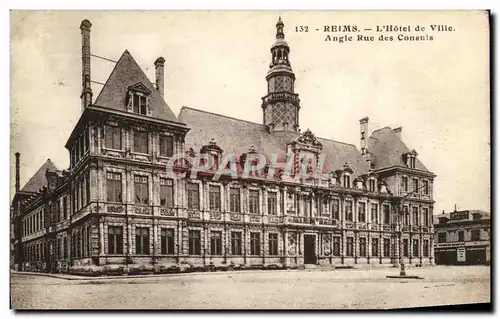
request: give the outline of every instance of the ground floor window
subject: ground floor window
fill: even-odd
[[[419,244],[418,239],[414,239],[413,242],[413,256],[419,256]]]
[[[403,239],[403,255],[404,257],[408,257],[409,255],[408,243],[408,239]]]
[[[174,243],[174,230],[172,229],[168,229],[165,228],[161,229],[160,237],[161,243],[161,254],[166,255],[170,255],[175,254]]]
[[[278,234],[274,233],[270,233],[272,234],[269,234],[269,255],[273,256],[278,255]]]
[[[242,244],[241,246],[242,240],[242,233],[240,232],[231,232],[231,254],[234,255],[241,255],[242,253],[242,248],[241,250]]]
[[[372,247],[371,254],[373,257],[377,257],[379,254],[379,242],[378,238],[373,238],[371,239]]]
[[[429,257],[429,242],[427,239],[423,241],[423,257]]]
[[[359,253],[360,257],[366,257],[366,239],[365,237],[361,237],[360,239],[359,237]]]
[[[349,257],[353,256],[353,237],[347,237],[346,240],[346,256],[350,256]]]
[[[219,231],[212,231],[211,234],[211,255],[222,255],[222,233]]]
[[[123,254],[123,227],[121,226],[108,226],[108,254]]]
[[[384,238],[383,241],[383,256],[386,257],[390,257],[390,239],[388,238]]]
[[[189,233],[189,254],[192,255],[201,255],[201,248],[200,231],[198,230],[190,230]]]
[[[149,228],[145,227],[137,227],[135,231],[136,245],[136,254],[147,255],[149,255]]]
[[[260,233],[250,233],[250,254],[253,255],[260,255]]]
[[[333,250],[332,254],[335,256],[340,256],[340,237],[333,237]]]

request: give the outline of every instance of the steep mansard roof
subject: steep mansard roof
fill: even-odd
[[[150,107],[154,118],[177,122],[178,120],[167,104],[148,78],[128,51],[127,49],[119,59],[96,100],[93,104],[99,106],[126,112],[127,110],[126,100],[129,87],[133,86],[140,83],[146,87],[150,92]]]
[[[47,169],[56,171],[58,170],[54,163],[49,159],[47,159],[47,160],[37,171],[30,179],[21,190],[23,192],[31,192],[35,193],[36,192],[41,188],[45,186],[47,186],[47,182],[46,173]]]
[[[185,147],[187,151],[191,146],[195,152],[199,152],[202,146],[206,145],[213,138],[219,147],[226,153],[233,153],[237,156],[248,152],[252,145],[256,152],[269,158],[271,154],[276,153],[280,156],[286,154],[287,143],[293,141],[301,134],[293,132],[277,132],[269,133],[266,126],[261,124],[246,121],[187,107],[182,107],[178,118],[192,129],[187,134],[185,142]],[[323,146],[323,151],[325,154],[325,161],[324,172],[340,169],[347,163],[356,176],[367,173],[370,168],[358,149],[353,145],[321,138],[317,138]]]
[[[384,128],[374,131],[371,135],[368,142],[368,149],[372,154],[372,162],[374,166],[374,169],[379,169],[396,166],[403,167],[407,167],[406,163],[405,163],[402,155],[411,151],[401,139],[394,133],[392,129],[388,127],[384,127]],[[417,157],[415,163],[415,168],[423,171],[430,172]]]

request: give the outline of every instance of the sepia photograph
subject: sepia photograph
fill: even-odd
[[[50,11],[10,10],[10,307],[14,310],[262,310],[368,310],[441,308],[492,309],[491,289],[490,60],[490,11],[215,11]]]

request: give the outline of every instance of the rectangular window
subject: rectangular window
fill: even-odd
[[[369,191],[373,191],[372,192],[376,190],[376,183],[374,179],[370,179],[369,182]]]
[[[359,204],[358,202],[358,222],[366,222],[366,204],[364,202],[360,202]]]
[[[343,186],[346,188],[350,188],[350,176],[348,175],[344,175],[343,178]]]
[[[240,212],[240,189],[238,188],[230,188],[230,211],[233,212]]]
[[[405,225],[409,225],[410,217],[409,210],[408,206],[406,206],[403,208],[404,218],[404,223]]]
[[[390,224],[390,206],[388,205],[383,205],[383,212],[384,224]]]
[[[418,226],[420,225],[419,220],[418,211],[418,207],[412,207],[413,213],[412,211],[413,217],[413,225]]]
[[[480,239],[480,230],[478,229],[472,229],[471,232],[471,241],[479,241]]]
[[[159,141],[160,145],[160,156],[171,157],[172,157],[174,152],[173,149],[173,136],[160,135]]]
[[[416,257],[420,255],[419,252],[419,244],[418,239],[413,239],[413,248],[412,246],[413,250],[413,257]]]
[[[107,201],[110,202],[122,202],[122,177],[121,173],[107,172],[106,175],[107,197]]]
[[[419,182],[417,178],[414,178],[413,181],[413,190],[415,193],[418,189]]]
[[[408,257],[409,255],[408,239],[406,238],[404,239],[403,240],[403,255],[404,257]]]
[[[231,232],[231,254],[234,255],[241,255],[242,253],[242,233],[240,232]]]
[[[187,191],[188,209],[192,209],[197,210],[199,209],[199,185],[196,183],[187,183]]]
[[[377,238],[372,238],[371,241],[371,245],[372,247],[371,252],[371,256],[376,257],[379,255],[379,239]]]
[[[148,133],[147,132],[135,130],[134,133],[134,147],[133,151],[137,153],[139,153],[148,154],[149,152]]]
[[[192,255],[201,255],[201,242],[200,231],[198,230],[190,230],[189,233],[189,254]]]
[[[425,239],[423,242],[423,257],[429,257],[429,240]]]
[[[268,192],[268,214],[271,215],[277,215],[277,193],[275,192]]]
[[[161,239],[161,254],[166,255],[171,255],[175,254],[174,247],[174,231],[173,229],[169,229],[163,228],[160,233]]]
[[[333,237],[333,250],[332,255],[335,256],[340,256],[340,237]]]
[[[61,214],[60,205],[60,201],[56,201],[54,207],[54,219],[57,224],[60,220],[61,222]]]
[[[123,254],[123,227],[121,226],[108,226],[108,254],[112,255],[117,254]]]
[[[86,204],[90,203],[91,198],[90,193],[90,172],[89,172],[86,177],[85,180],[85,184],[86,192],[85,190],[86,198]]]
[[[260,233],[250,233],[250,254],[253,255],[260,255]]]
[[[336,220],[340,220],[339,199],[334,199],[332,201],[331,199],[331,204],[332,218]]]
[[[135,204],[149,204],[149,188],[148,177],[146,176],[135,175],[134,178]]]
[[[210,243],[211,247],[211,255],[222,255],[222,233],[219,231],[212,231],[211,234]]]
[[[445,243],[446,241],[446,232],[441,232],[439,233],[438,234],[438,242],[441,243]]]
[[[351,257],[353,256],[353,237],[346,237],[346,256]]]
[[[135,229],[136,249],[136,254],[147,255],[149,255],[149,228],[143,227],[138,227]]]
[[[209,210],[214,211],[219,211],[221,210],[220,191],[220,187],[217,185],[209,185]]]
[[[87,256],[90,256],[92,251],[92,241],[91,226],[88,226],[87,229]]]
[[[105,147],[109,149],[121,150],[122,148],[121,128],[116,126],[105,125],[104,133],[105,137]]]
[[[345,215],[346,221],[353,221],[353,214],[352,209],[353,205],[352,201],[346,201],[345,204]]]
[[[274,233],[270,233],[269,236],[269,243],[268,241],[269,247],[269,254],[270,256],[274,256],[278,255],[278,234]]]
[[[366,239],[365,237],[361,237],[360,239],[359,237],[359,251],[360,257],[366,257]]]
[[[249,213],[252,214],[260,214],[259,207],[259,191],[257,190],[250,190],[249,193]]]
[[[62,259],[66,259],[67,257],[67,239],[68,238],[64,237],[62,239]]]
[[[424,219],[423,221],[425,227],[429,226],[429,212],[428,208],[422,208],[423,214],[423,219]]]
[[[174,207],[173,198],[173,180],[171,179],[164,178],[160,178],[160,204],[161,206],[169,208]]]
[[[377,224],[379,223],[378,212],[378,204],[374,203],[372,203],[371,206],[371,222]]]
[[[425,195],[429,195],[429,182],[426,180],[424,180],[423,183],[423,194]]]
[[[134,113],[145,115],[147,114],[147,107],[146,109],[147,100],[146,96],[141,95],[137,94],[133,94],[133,107]]]
[[[402,178],[403,189],[404,191],[408,191],[408,177],[404,176]]]
[[[285,214],[284,208],[285,209],[284,197],[284,193],[281,189],[280,194],[280,208],[281,214]]]

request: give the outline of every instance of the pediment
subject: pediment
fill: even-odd
[[[152,93],[151,92],[143,83],[139,82],[133,85],[128,87],[129,90],[143,93],[148,94]]]

